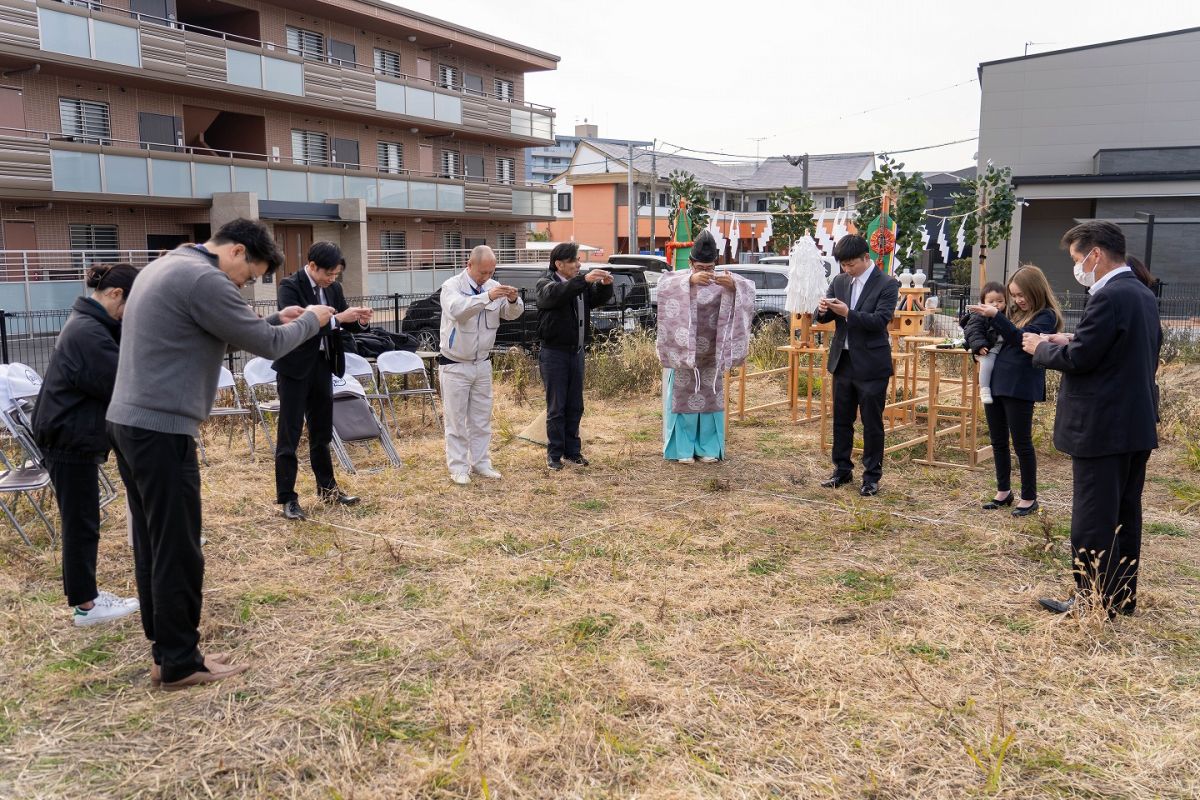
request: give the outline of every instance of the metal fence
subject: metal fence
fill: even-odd
[[[24,363],[44,374],[58,334],[70,313],[69,308],[51,310],[8,312],[0,309],[0,363]],[[413,305],[429,297],[427,292],[416,294],[381,294],[347,298],[349,305],[370,307],[373,311],[372,327],[395,333],[407,333],[416,337],[420,349],[436,350],[439,315],[428,311],[410,315]],[[1158,303],[1165,335],[1173,340],[1200,343],[1200,284],[1176,284],[1163,287]],[[593,310],[593,327],[602,335],[655,327],[655,316],[649,308],[623,308]],[[499,330],[496,347],[500,349],[517,346],[533,349],[537,341],[535,312],[530,311],[517,320],[504,322]],[[931,296],[938,297],[941,310],[956,317],[977,300],[968,286],[939,283],[931,283]],[[1082,315],[1086,296],[1082,291],[1061,293],[1057,296],[1065,314],[1065,331],[1072,331]],[[765,293],[756,298],[757,317],[785,316],[783,293]],[[232,371],[239,372],[251,355],[238,351],[229,354],[227,364]],[[265,317],[276,312],[278,306],[272,301],[255,301],[249,304],[260,315]]]

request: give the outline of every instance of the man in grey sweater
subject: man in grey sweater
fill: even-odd
[[[138,278],[138,289],[126,306],[115,389],[107,414],[108,429],[126,489],[133,534],[136,577],[145,635],[152,643],[152,683],[169,690],[208,683],[242,672],[247,667],[227,664],[223,655],[202,656],[198,648],[204,564],[200,546],[201,518],[200,478],[194,439],[216,396],[221,361],[229,344],[274,360],[316,334],[333,312],[328,306],[290,307],[264,320],[256,315],[239,293],[239,288],[276,269],[283,258],[265,226],[250,220],[236,220],[225,225],[204,245],[185,245],[148,265]]]

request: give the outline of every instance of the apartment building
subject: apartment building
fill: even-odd
[[[556,56],[375,0],[103,0],[0,0],[0,243],[3,259],[0,305],[15,308],[13,283],[22,282],[28,308],[62,307],[62,293],[40,283],[78,280],[81,267],[91,260],[140,259],[187,241],[201,241],[224,222],[242,215],[269,224],[287,257],[284,275],[300,268],[309,243],[323,238],[338,241],[347,256],[346,290],[351,296],[387,290],[388,272],[416,266],[457,265],[472,246],[483,243],[511,253],[524,246],[527,223],[553,219],[553,189],[526,181],[524,150],[554,142],[554,111],[524,99],[525,73],[556,68]],[[273,297],[274,285],[258,285],[256,296]]]

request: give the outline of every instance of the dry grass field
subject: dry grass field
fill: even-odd
[[[541,450],[513,436],[540,411],[539,387],[521,365],[497,393],[495,461],[505,480],[454,488],[446,478],[440,435],[411,412],[397,441],[405,467],[342,479],[365,502],[350,511],[317,509],[310,474],[300,473],[310,523],[286,524],[273,504],[272,469],[264,447],[252,463],[240,439],[209,435],[210,466],[203,470],[207,571],[202,645],[253,665],[247,674],[210,687],[170,695],[150,689],[148,649],[136,616],[107,627],[73,629],[61,593],[57,550],[25,548],[10,530],[0,542],[0,797],[11,798],[942,798],[1193,798],[1200,795],[1200,412],[1195,368],[1166,368],[1164,443],[1151,460],[1139,613],[1114,623],[1046,615],[1035,598],[1066,591],[1070,464],[1048,444],[1052,407],[1040,407],[1038,425],[1043,513],[1026,521],[977,509],[992,487],[991,473],[920,467],[901,454],[889,458],[878,498],[819,488],[830,468],[811,425],[792,426],[781,410],[733,424],[724,465],[664,464],[658,394],[619,392],[651,369],[641,362],[590,392],[584,425],[591,468],[549,473]],[[100,585],[123,594],[134,592],[120,509],[105,523]]]

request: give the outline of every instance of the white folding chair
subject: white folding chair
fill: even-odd
[[[218,387],[218,402],[224,397],[229,403],[220,402],[211,408],[209,418],[236,418],[246,436],[252,458],[255,459],[255,454],[253,432],[254,428],[253,411],[244,406],[234,376],[228,368],[221,366]],[[203,442],[203,435],[198,439],[202,460],[207,465],[207,460]],[[231,427],[229,434],[228,447],[232,444],[233,431]]]
[[[374,368],[366,358],[356,353],[345,352],[345,375],[355,378],[363,386],[366,398],[378,404],[380,409],[380,415],[384,417],[384,402],[387,398],[381,392]]]
[[[386,428],[374,413],[361,384],[353,376],[333,377],[333,428],[332,447],[335,455],[345,471],[353,475],[357,471],[351,459],[346,444],[359,443],[379,442],[390,464],[394,467],[400,466],[400,461]]]
[[[427,399],[440,428],[442,423],[437,404],[437,393],[431,384],[423,360],[414,353],[402,350],[384,351],[379,355],[376,362],[379,372],[379,382],[392,413],[393,425],[396,421],[394,398],[401,397],[423,397]],[[404,387],[394,391],[390,388],[388,378],[392,376],[400,376],[405,380]],[[419,376],[420,385],[411,389],[407,387],[407,376]],[[424,420],[424,405],[422,405],[422,423]]]
[[[25,365],[5,365],[0,387],[0,422],[8,434],[18,445],[21,457],[16,465],[0,449],[0,463],[4,467],[0,477],[0,497],[13,496],[12,504],[0,498],[0,509],[13,525],[26,545],[32,546],[32,542],[16,515],[17,505],[22,497],[26,498],[46,528],[52,542],[57,542],[57,533],[47,516],[35,492],[44,495],[47,490],[52,491],[48,472],[41,463],[40,452],[33,440],[30,427],[14,391],[30,396],[25,383]],[[40,387],[40,375],[36,382]]]
[[[273,452],[274,448],[267,417],[268,413],[277,416],[280,408],[276,384],[276,374],[267,358],[255,357],[246,363],[243,370],[243,378],[247,387],[248,401],[256,419],[262,426],[269,447]],[[259,396],[260,390],[271,394],[271,399],[262,400]]]
[[[10,421],[15,424],[17,431],[9,427],[9,432],[25,452],[26,458],[43,467],[42,455],[33,438],[32,410],[41,391],[43,380],[37,371],[25,364],[14,362],[4,366],[3,379],[6,386],[6,396],[12,400]],[[119,496],[116,487],[101,465],[97,473],[100,489],[100,506],[102,510]]]

